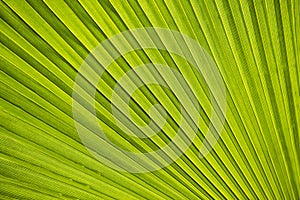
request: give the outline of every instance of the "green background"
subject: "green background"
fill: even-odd
[[[0,198],[41,199],[210,199],[300,199],[300,157],[299,153],[300,109],[300,47],[299,34],[300,0],[188,0],[111,0],[88,1],[62,0],[0,0],[0,7],[0,174]],[[222,75],[227,91],[227,108],[226,119],[221,137],[211,153],[201,160],[197,155],[206,128],[209,123],[209,115],[210,103],[204,101],[203,110],[199,111],[203,119],[199,132],[191,148],[173,164],[158,171],[138,174],[116,171],[97,161],[82,144],[75,127],[72,114],[72,96],[74,80],[81,64],[87,55],[102,41],[122,31],[143,27],[158,27],[176,30],[196,40],[209,53],[216,63]],[[99,117],[103,123],[112,125],[106,130],[113,137],[118,137],[119,132],[110,119],[100,115],[110,107],[103,97],[115,83],[111,78],[141,63],[151,62],[155,59],[172,67],[188,64],[180,58],[174,59],[166,52],[151,49],[147,51],[137,51],[116,60],[111,67],[112,71],[106,74],[107,89],[99,92],[97,99],[102,107],[99,107]],[[166,88],[140,88],[137,100],[143,95],[153,103],[149,90],[158,95],[164,89],[167,95],[172,96]],[[143,141],[141,151],[154,148],[149,141]],[[146,111],[137,109],[138,111],[147,123]],[[207,93],[206,83],[201,83],[203,91],[203,99]],[[124,139],[119,142],[125,146],[128,141]],[[137,106],[132,104],[133,110]],[[172,124],[172,115],[169,120]]]

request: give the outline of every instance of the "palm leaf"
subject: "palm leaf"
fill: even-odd
[[[202,199],[300,199],[300,159],[299,155],[300,105],[300,86],[299,65],[300,61],[299,24],[300,1],[217,0],[213,1],[180,0],[84,1],[67,1],[59,0],[33,1],[2,0],[1,4],[0,93],[0,173],[0,198],[41,199]],[[169,165],[157,170],[141,173],[133,173],[117,170],[106,164],[113,158],[101,156],[103,163],[93,155],[94,150],[83,143],[74,122],[74,101],[83,106],[84,95],[74,100],[74,87],[83,62],[100,43],[122,32],[144,27],[157,27],[178,32],[198,42],[216,64],[226,87],[226,111],[221,136],[209,154],[203,157],[198,157],[206,134],[210,129],[210,114],[215,111],[210,100],[210,89],[201,75],[191,70],[191,63],[174,53],[161,49],[141,49],[127,53],[115,59],[103,76],[97,87],[95,108],[99,123],[105,133],[116,144],[129,151],[144,152],[157,150],[169,143],[180,128],[179,124],[181,111],[179,101],[167,87],[155,85],[145,85],[134,93],[129,103],[132,120],[144,126],[150,123],[149,108],[156,103],[167,108],[166,126],[150,139],[139,139],[130,136],[119,128],[111,113],[110,100],[115,86],[123,75],[137,66],[147,63],[160,63],[182,72],[197,89],[197,98],[200,104],[198,111],[201,118],[194,141],[184,154]],[[95,132],[87,124],[80,124],[92,136]],[[140,77],[128,79],[128,84],[136,84]],[[148,71],[157,79],[164,79],[163,75]],[[87,104],[84,112],[92,113]],[[154,160],[164,159],[158,155]],[[190,47],[191,55],[195,57]],[[191,116],[196,113],[187,113]]]

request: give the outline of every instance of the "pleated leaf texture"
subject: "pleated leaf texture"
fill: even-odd
[[[300,0],[102,0],[0,0],[0,160],[0,199],[125,199],[278,199],[295,200],[300,199],[300,40]]]

